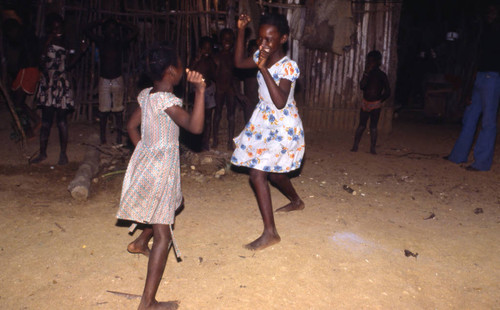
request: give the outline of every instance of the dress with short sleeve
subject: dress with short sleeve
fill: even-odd
[[[182,105],[182,100],[171,93],[164,92],[150,93],[152,88],[146,88],[139,94],[138,99],[141,109],[141,138],[134,151],[129,162],[123,183],[120,204],[117,214],[117,218],[148,224],[174,224],[175,210],[182,204],[182,196],[180,178],[179,147],[179,128],[164,110],[170,107]]]
[[[231,159],[231,163],[238,166],[243,166],[268,172],[285,173],[298,169],[301,165],[305,150],[305,143],[303,127],[294,98],[295,85],[300,73],[296,62],[285,56],[268,69],[275,82],[279,84],[280,79],[287,79],[292,82],[289,96],[285,108],[279,109],[274,105],[263,77],[259,70],[257,77],[259,88],[259,101],[249,121],[242,132],[234,139],[236,147]],[[258,61],[259,51],[254,54],[254,62]]]
[[[73,95],[69,80],[66,74],[66,48],[54,44],[48,45],[47,52],[43,57],[41,74],[40,78],[39,89],[37,96],[39,106],[53,107],[68,110],[73,109],[74,105]]]

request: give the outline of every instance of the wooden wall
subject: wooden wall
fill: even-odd
[[[394,93],[397,68],[397,33],[401,4],[392,2],[386,3],[376,2],[352,1],[352,11],[356,29],[354,43],[346,49],[342,55],[314,50],[304,49],[302,72],[304,93],[300,105],[300,111],[306,128],[326,130],[334,129],[345,130],[352,130],[358,125],[360,102],[362,98],[358,83],[364,70],[366,54],[375,48],[383,54],[383,63],[381,69],[387,73],[390,82],[392,93]],[[393,102],[394,95],[384,103],[378,129],[382,132],[390,132],[392,128]]]
[[[308,49],[303,46],[300,41],[291,35],[288,54],[298,62],[301,72],[296,97],[305,128],[309,130],[352,130],[357,126],[361,94],[358,84],[364,68],[366,55],[370,50],[377,49],[383,54],[382,68],[388,75],[393,93],[395,88],[397,61],[397,36],[401,6],[399,1],[350,0],[355,31],[351,46],[345,48],[343,54]],[[167,39],[176,41],[184,61],[188,64],[200,36],[215,33],[222,27],[235,27],[234,21],[240,7],[248,7],[250,1],[254,1],[261,10],[274,10],[287,15],[291,23],[292,33],[297,33],[303,25],[305,16],[306,2],[312,0],[230,0],[226,1],[208,0],[169,1],[139,0],[103,1],[95,0],[81,1],[59,0],[66,16],[71,16],[75,24],[75,33],[79,32],[86,23],[100,18],[116,17],[142,27],[138,39],[133,42],[126,54],[124,73],[128,80],[128,100],[134,100],[137,93],[134,82],[137,74],[137,62],[142,51],[155,41]],[[82,62],[75,73],[78,84],[76,94],[81,107],[75,118],[88,117],[89,103],[96,102],[96,78],[95,47],[91,45],[91,51]],[[384,105],[379,124],[380,132],[389,132],[392,128],[393,102],[394,95]],[[45,6],[40,5],[39,16],[43,16],[42,11]]]
[[[38,15],[36,23],[39,30],[39,35],[43,37],[43,20],[45,15],[50,12],[57,12],[64,16],[66,25],[66,32],[77,45],[86,38],[84,30],[89,23],[109,18],[115,18],[139,28],[138,36],[123,51],[123,74],[126,85],[126,99],[127,103],[135,102],[138,92],[137,83],[141,70],[139,64],[144,52],[150,47],[152,43],[166,40],[175,43],[184,64],[188,65],[196,52],[200,36],[215,34],[222,28],[231,26],[228,16],[235,16],[234,0],[223,1],[211,0],[184,0],[168,1],[146,0],[88,0],[84,1],[72,0],[53,0],[48,3],[44,0],[39,0],[37,7]],[[75,94],[76,112],[73,119],[80,120],[86,119],[91,121],[98,102],[97,86],[99,69],[98,54],[95,44],[90,44],[84,56],[77,66],[71,73]],[[182,93],[187,94],[186,88]]]

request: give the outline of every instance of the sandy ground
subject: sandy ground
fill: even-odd
[[[468,172],[464,168],[440,159],[450,151],[459,130],[458,124],[429,124],[399,120],[394,123],[394,132],[380,137],[377,157],[368,153],[368,136],[364,136],[358,153],[350,153],[352,133],[306,132],[307,152],[302,172],[292,180],[307,206],[304,210],[287,214],[276,214],[277,227],[282,239],[281,243],[259,252],[252,252],[241,247],[260,235],[262,224],[247,174],[230,172],[218,179],[211,173],[200,174],[201,166],[191,169],[191,162],[183,163],[183,190],[186,201],[185,208],[176,218],[175,236],[182,252],[182,262],[177,262],[171,251],[158,295],[159,300],[180,300],[180,309],[494,309],[500,306],[500,191],[500,142],[497,146],[494,166],[490,172]],[[87,202],[75,202],[66,189],[83,157],[86,137],[98,127],[87,123],[70,123],[69,166],[57,167],[58,152],[57,129],[53,128],[48,161],[38,166],[27,166],[27,158],[37,151],[38,141],[31,141],[24,151],[8,138],[11,131],[10,117],[1,106],[0,138],[3,145],[0,152],[0,266],[0,309],[136,309],[145,280],[147,257],[127,253],[126,246],[135,236],[128,235],[128,227],[117,225],[114,215],[118,205],[123,173],[102,177],[108,171],[122,169],[127,163],[118,161],[100,173]],[[273,203],[276,208],[286,203],[285,198],[273,188]],[[346,184],[356,191],[355,196],[342,189]],[[405,256],[405,249],[417,256]]]

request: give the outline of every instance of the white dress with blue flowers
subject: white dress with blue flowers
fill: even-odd
[[[231,159],[232,164],[275,173],[285,173],[298,169],[301,165],[305,150],[304,130],[302,124],[294,98],[294,89],[300,73],[297,63],[286,56],[268,69],[275,82],[279,84],[280,79],[287,79],[292,82],[289,96],[285,108],[279,109],[274,105],[260,70],[257,75],[259,87],[259,101],[249,121],[242,132],[234,139],[236,147]],[[259,50],[254,55],[253,60],[258,62]]]

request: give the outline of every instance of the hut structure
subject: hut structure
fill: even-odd
[[[383,58],[382,68],[388,75],[393,91],[395,87],[397,64],[397,32],[402,1],[390,0],[383,1],[369,0],[177,0],[164,1],[157,0],[32,0],[31,4],[33,8],[32,20],[36,27],[39,37],[43,35],[44,15],[56,11],[65,17],[67,30],[76,45],[86,40],[83,30],[90,22],[107,18],[116,18],[139,27],[139,35],[124,52],[123,71],[126,83],[126,99],[128,103],[135,102],[138,91],[137,83],[141,53],[156,41],[167,40],[175,42],[184,63],[188,64],[193,57],[201,36],[215,36],[224,26],[235,29],[237,15],[242,11],[251,15],[254,21],[251,25],[255,34],[260,13],[266,11],[277,11],[287,15],[291,28],[288,54],[300,64],[301,72],[296,97],[306,130],[353,130],[357,125],[361,95],[358,84],[364,68],[366,54],[373,49],[381,51]],[[98,101],[97,86],[99,66],[96,48],[92,43],[82,60],[72,72],[77,106],[74,120],[92,120]],[[389,132],[392,128],[393,102],[391,97],[384,105],[379,124],[380,132]]]

